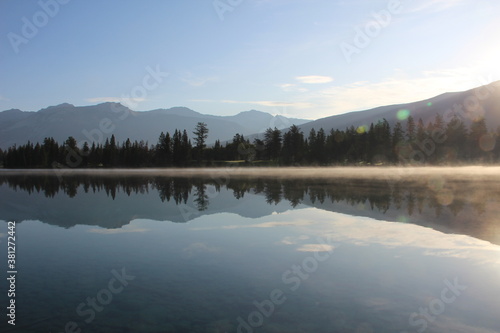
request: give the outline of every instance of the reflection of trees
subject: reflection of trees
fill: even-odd
[[[194,201],[197,205],[197,207],[199,211],[203,211],[207,209],[209,204],[208,196],[206,193],[206,185],[202,182],[197,182],[195,186],[195,197]]]
[[[279,181],[275,179],[271,180],[269,180],[264,186],[263,192],[265,196],[267,204],[273,204],[277,205],[281,201],[282,197],[282,186],[281,181]]]
[[[406,196],[406,200],[408,203],[408,208],[407,210],[408,216],[412,216],[415,208],[415,198],[412,192],[413,191],[408,191],[407,195]]]
[[[119,192],[128,195],[146,193],[152,190],[156,190],[162,202],[172,200],[177,204],[187,204],[190,196],[193,196],[193,201],[200,212],[207,209],[210,204],[206,186],[212,186],[217,193],[224,189],[232,191],[235,199],[244,200],[246,194],[251,193],[264,196],[266,203],[276,205],[283,200],[288,201],[293,208],[301,204],[308,204],[321,207],[325,205],[347,204],[354,207],[368,205],[372,211],[377,211],[384,214],[391,210],[395,210],[409,217],[431,211],[437,218],[448,212],[456,218],[468,206],[479,216],[487,211],[486,203],[493,200],[500,201],[500,190],[488,183],[472,182],[450,182],[440,181],[438,186],[429,186],[424,178],[421,182],[407,181],[389,182],[382,180],[336,179],[320,179],[308,178],[286,179],[242,177],[234,177],[223,183],[214,178],[185,177],[137,176],[73,176],[23,175],[7,176],[0,176],[0,185],[5,184],[17,191],[25,191],[29,193],[42,193],[47,197],[51,198],[61,193],[71,198],[75,197],[79,191],[95,193],[103,191],[110,197],[114,199]],[[452,194],[451,199],[445,197],[443,203],[442,190]]]
[[[294,181],[286,180],[288,181],[283,181],[283,197],[290,202],[291,206],[295,208],[298,205],[303,201],[304,197],[304,196],[307,191],[306,187],[301,184],[298,187],[296,182]]]
[[[240,199],[244,198],[245,194],[250,192],[252,188],[252,182],[248,180],[250,179],[244,178],[238,178],[234,179],[230,179],[232,180],[227,184],[226,183],[226,188],[233,191],[233,194],[236,199]],[[221,186],[220,182],[215,182],[215,185],[219,188],[219,192]]]

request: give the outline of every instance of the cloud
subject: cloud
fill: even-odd
[[[297,249],[297,251],[302,252],[329,252],[333,251],[335,247],[331,245],[325,244],[305,244],[303,245]]]
[[[287,83],[285,84],[279,84],[278,87],[280,87],[283,91],[288,92],[298,92],[303,93],[308,91],[308,89],[307,88],[299,87],[298,85],[294,84]]]
[[[299,76],[295,78],[298,81],[302,83],[309,84],[322,84],[329,83],[333,81],[333,78],[332,78],[328,76],[323,76],[311,75],[309,76]]]
[[[9,99],[1,95],[0,96],[0,101],[8,101]]]
[[[295,245],[300,243],[304,241],[304,240],[308,240],[310,237],[306,235],[302,235],[298,237],[296,237],[288,236],[282,239],[279,243],[279,244],[290,245]]]

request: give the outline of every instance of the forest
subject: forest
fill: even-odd
[[[454,116],[447,122],[439,114],[434,119],[426,124],[420,119],[416,122],[411,115],[403,123],[397,122],[392,128],[386,118],[368,126],[353,127],[326,132],[323,128],[304,134],[299,127],[293,125],[287,129],[268,128],[262,138],[249,139],[240,134],[235,134],[232,141],[222,143],[219,139],[211,146],[206,145],[209,129],[205,123],[199,122],[194,129],[192,142],[187,130],[176,130],[171,134],[167,132],[159,134],[158,142],[151,144],[147,142],[128,139],[120,143],[116,139],[114,135],[106,139],[104,143],[79,144],[72,136],[60,144],[50,137],[45,138],[43,142],[28,142],[23,145],[11,147],[4,151],[0,150],[0,164],[5,168],[126,168],[153,167],[203,167],[228,165],[275,166],[382,165],[417,164],[432,165],[445,165],[487,163],[497,163],[500,158],[500,145],[496,144],[500,136],[500,130],[489,132],[484,119],[478,119],[467,126],[460,117]]]

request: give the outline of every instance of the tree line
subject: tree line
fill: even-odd
[[[186,130],[175,130],[173,134],[161,132],[157,144],[127,139],[120,144],[113,135],[102,144],[85,142],[80,147],[74,137],[70,137],[61,144],[49,137],[40,143],[29,142],[23,145],[11,147],[5,151],[0,151],[0,161],[4,168],[43,168],[62,167],[79,168],[160,167],[217,166],[238,162],[242,164],[283,166],[300,165],[364,165],[419,164],[492,163],[498,162],[500,157],[500,145],[496,144],[500,136],[500,130],[489,132],[484,119],[480,119],[467,126],[460,117],[454,116],[447,122],[438,114],[435,119],[425,124],[420,118],[416,123],[412,116],[407,117],[404,123],[397,122],[392,128],[386,118],[368,126],[350,127],[344,130],[332,129],[327,133],[322,127],[318,130],[312,129],[307,135],[297,126],[293,125],[286,130],[270,128],[265,131],[263,138],[248,139],[241,134],[235,134],[232,140],[223,144],[219,139],[210,148],[206,145],[209,129],[205,123],[197,123],[194,132],[193,144]]]

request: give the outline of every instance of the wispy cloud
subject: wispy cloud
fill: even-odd
[[[334,79],[328,76],[308,75],[310,76],[299,76],[295,78],[298,81],[302,83],[309,84],[323,84],[332,82]]]
[[[278,87],[280,87],[283,91],[288,92],[296,92],[303,93],[309,91],[309,89],[302,87],[301,87],[296,84],[287,83],[285,84],[279,84]]]
[[[282,239],[279,243],[279,244],[290,245],[294,245],[302,243],[304,241],[309,239],[311,237],[304,235],[303,235],[296,237],[288,236]]]
[[[303,252],[330,252],[334,250],[334,246],[326,244],[305,244],[296,249],[298,250],[296,251]]]

